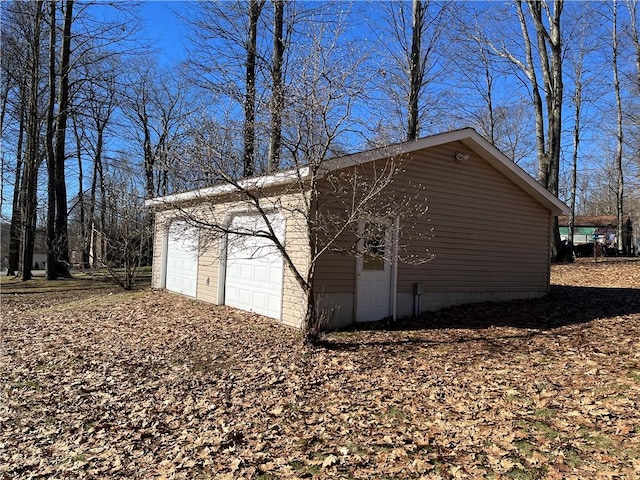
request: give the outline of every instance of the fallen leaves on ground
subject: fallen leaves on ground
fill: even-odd
[[[8,293],[3,282],[0,423],[0,478],[214,478],[219,479],[320,478],[478,478],[549,479],[639,478],[640,468],[640,262],[583,263],[553,266],[551,295],[544,299],[457,307],[425,315],[421,320],[329,335],[322,347],[302,347],[299,332],[258,316],[198,302],[164,292],[106,293],[89,289],[84,294]]]

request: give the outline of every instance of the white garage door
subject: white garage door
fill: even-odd
[[[174,222],[169,229],[167,251],[165,289],[193,297],[196,297],[198,258],[198,237],[196,229],[187,225],[183,222]]]
[[[234,218],[231,224],[232,231],[240,233],[228,234],[225,288],[225,304],[237,308],[253,312],[276,319],[281,319],[283,264],[283,260],[281,254],[271,240],[252,235],[256,232],[265,231],[265,222],[260,216],[252,215],[239,215]],[[284,222],[281,216],[275,214],[269,217],[269,221],[280,239],[284,239]]]

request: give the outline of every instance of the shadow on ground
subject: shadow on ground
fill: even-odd
[[[22,295],[53,294],[62,294],[72,292],[100,292],[112,286],[113,282],[101,279],[96,280],[84,278],[75,278],[61,279],[53,281],[47,281],[43,278],[35,278],[32,280],[24,282],[19,279],[11,279],[2,283],[1,291],[2,295]]]
[[[24,296],[44,294],[49,295],[57,295],[71,292],[78,293],[108,293],[121,289],[111,276],[103,270],[89,270],[88,273],[73,270],[71,278],[62,278],[52,281],[46,280],[45,271],[35,271],[34,277],[28,281],[23,281],[18,277],[11,277],[3,276],[0,291],[3,296],[10,295],[17,295]],[[137,275],[134,290],[150,288],[150,271]]]
[[[640,314],[640,289],[563,286],[552,286],[550,294],[543,298],[527,300],[516,300],[508,302],[489,302],[456,306],[434,312],[426,312],[419,318],[405,318],[394,321],[387,321],[357,324],[350,327],[346,331],[402,331],[406,332],[432,330],[479,330],[494,327],[509,327],[524,330],[519,334],[508,333],[503,339],[529,338],[543,332],[567,326],[587,323],[597,319],[628,316]],[[329,336],[322,343],[323,347],[330,349],[342,349],[358,348],[357,342],[351,342]],[[398,345],[416,343],[442,343],[441,341],[433,342],[427,339],[404,339],[375,342],[377,343]],[[458,343],[470,340],[476,341],[480,339],[477,335],[470,338],[463,336],[459,338],[452,338],[450,343]]]

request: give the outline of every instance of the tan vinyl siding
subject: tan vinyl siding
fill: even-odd
[[[422,265],[398,264],[398,292],[412,293],[414,283],[422,283],[425,291],[441,292],[514,291],[545,291],[548,287],[549,237],[549,211],[460,142],[419,152],[403,163],[404,173],[396,177],[391,187],[396,191],[426,196],[427,214],[418,220],[402,220],[400,226],[400,243],[406,245],[406,252],[426,258],[426,250],[436,255],[433,260]],[[317,293],[355,292],[355,259],[351,256],[336,254],[326,254],[318,261],[315,284]],[[469,154],[468,160],[456,161],[455,152]],[[328,201],[325,208],[338,208],[334,202]]]
[[[165,244],[168,233],[168,221],[171,217],[171,213],[166,211],[161,212],[156,212],[154,219],[153,261],[152,266],[152,279],[151,284],[152,288],[158,289],[163,287],[164,264],[163,257],[166,252],[164,252]]]
[[[303,216],[295,211],[300,207],[301,195],[287,192],[281,188],[274,191],[272,196],[265,197],[264,204],[269,207],[276,207],[284,217],[286,222],[285,247],[294,264],[306,275],[309,261],[306,223]],[[219,289],[225,286],[219,285],[222,254],[220,240],[201,233],[198,265],[197,288],[196,299],[217,304],[220,295]],[[220,223],[232,217],[234,213],[253,211],[246,202],[238,201],[236,196],[228,195],[212,199],[200,199],[195,206],[189,209],[193,215],[204,222]],[[292,326],[299,326],[303,320],[306,307],[306,300],[304,294],[291,270],[285,262],[283,271],[282,322]],[[164,263],[163,259],[165,239],[168,233],[168,222],[175,217],[180,217],[183,212],[171,209],[156,212],[155,219],[154,254],[152,280],[154,288],[161,288]]]
[[[429,240],[420,240],[413,246],[417,251],[427,248],[436,258],[422,266],[401,264],[398,268],[398,292],[411,292],[415,283],[422,283],[425,290],[437,292],[450,291],[535,291],[547,289],[549,252],[549,212],[486,162],[460,144],[453,144],[443,148],[432,149],[415,156],[406,166],[407,177],[426,187],[429,221],[417,226],[425,234],[433,227],[433,237]],[[468,160],[455,161],[455,151],[469,154]],[[401,231],[410,226],[402,222]]]
[[[339,253],[326,253],[321,256],[317,263],[314,281],[314,291],[317,293],[330,293],[355,292],[355,271],[356,273],[355,257],[350,255]]]
[[[326,237],[332,237],[335,229],[345,227],[345,231],[330,245],[328,250],[323,253],[316,262],[314,280],[314,290],[316,294],[331,293],[354,293],[356,288],[356,258],[354,254],[357,240],[357,223],[350,225],[344,225],[344,210],[350,208],[351,194],[351,182],[354,178],[353,169],[349,169],[349,172],[338,171],[336,175],[340,181],[348,182],[345,186],[338,185],[326,179],[319,181],[317,187],[319,194],[318,208],[321,212],[320,217],[326,219],[320,227],[326,229]],[[357,175],[369,176],[368,169],[359,169]],[[319,247],[323,247],[322,234],[321,238]],[[331,222],[335,225],[328,226]]]
[[[198,279],[197,294],[196,298],[205,302],[218,304],[218,287],[220,256],[220,245],[218,241],[211,240],[205,243],[201,243],[202,247],[198,261]]]
[[[304,210],[302,203],[302,196],[298,194],[288,194],[280,197],[283,212],[286,221],[285,236],[285,248],[291,260],[301,274],[306,277],[309,264],[309,244],[306,220],[305,216],[296,210]],[[299,327],[304,319],[307,303],[304,291],[297,280],[293,270],[284,262],[282,322],[288,325]]]
[[[322,254],[316,263],[316,268],[314,278],[314,291],[317,293],[330,293],[351,292],[355,292],[355,255],[342,252],[352,250],[357,238],[352,232],[348,232],[340,237],[335,243],[334,251],[336,249],[342,250],[340,252],[332,251],[328,251]],[[332,209],[336,214],[339,210],[339,206],[334,203],[333,204],[327,203],[321,208]]]

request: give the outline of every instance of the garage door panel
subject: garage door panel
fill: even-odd
[[[282,268],[273,267],[269,267],[269,282],[272,283],[282,283]]]
[[[256,308],[261,309],[268,309],[269,305],[267,299],[267,295],[263,293],[259,292],[253,292],[252,304],[255,305]]]
[[[239,279],[240,275],[240,270],[241,266],[239,264],[235,263],[228,263],[227,266],[227,278]]]
[[[239,289],[230,287],[227,287],[225,300],[228,305],[235,304],[239,303],[238,297],[239,299]]]
[[[253,270],[252,271],[252,267],[253,266],[246,263],[240,265],[240,278],[244,280],[252,280]],[[246,262],[250,259],[242,259]]]
[[[270,269],[262,266],[256,266],[254,270],[254,276],[253,280],[258,281],[264,282],[270,280],[269,275],[269,273]]]
[[[270,295],[268,299],[269,300],[268,307],[270,310],[275,311],[279,311],[281,307],[281,297]]]
[[[238,298],[238,303],[243,306],[245,307],[249,307],[251,303],[251,298],[252,294],[251,290],[245,289],[239,289],[238,292],[239,293]]]
[[[274,318],[281,318],[283,261],[280,253],[271,240],[262,237],[238,234],[230,234],[228,239],[227,258],[227,270],[225,282],[225,303],[231,306]],[[243,232],[254,232],[264,228],[264,223],[258,216],[242,215],[235,218],[231,223],[232,230]],[[281,218],[272,217],[272,225],[280,236],[284,236],[284,223]]]

